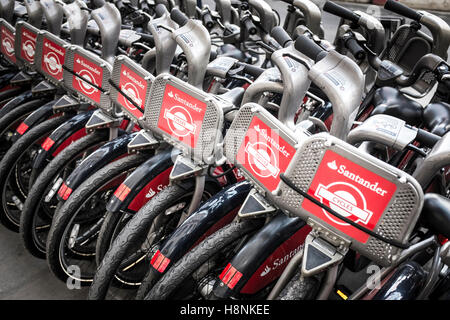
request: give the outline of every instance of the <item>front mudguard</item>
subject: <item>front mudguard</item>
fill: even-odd
[[[169,175],[173,165],[174,155],[180,154],[177,149],[170,148],[160,152],[153,156],[143,163],[130,174],[119,187],[109,201],[106,208],[109,212],[114,213],[123,212],[134,213],[138,211],[140,207],[152,198],[156,193],[169,184]]]
[[[304,241],[311,229],[301,218],[292,218],[280,213],[250,238],[244,246],[232,259],[221,275],[220,280],[214,287],[213,294],[216,298],[222,299],[226,299],[238,293],[251,295],[255,294],[278,278],[290,260],[298,251],[302,249]],[[227,275],[232,270],[237,270],[235,275]]]
[[[124,130],[119,130],[120,136],[113,140],[108,142],[93,152],[76,167],[63,183],[58,193],[58,200],[63,201],[67,200],[73,190],[74,190],[94,173],[113,161],[123,156],[128,155],[128,144],[138,133],[124,134]],[[59,196],[63,194],[63,197]]]
[[[251,189],[251,184],[246,181],[241,181],[230,186],[222,190],[205,202],[200,208],[195,211],[177,228],[163,244],[159,250],[154,256],[151,263],[154,269],[161,274],[166,270],[169,265],[175,263],[194,246],[213,233],[231,222],[236,215]],[[166,259],[171,262],[166,264],[157,263]]]
[[[33,112],[26,118],[24,120],[18,127],[15,132],[12,138],[13,143],[15,142],[24,134],[31,128],[37,125],[46,120],[50,119],[51,117],[58,116],[58,114],[55,114],[53,108],[54,104],[59,100],[55,99],[43,105]]]
[[[416,298],[425,283],[426,277],[426,273],[420,265],[414,261],[408,261],[397,268],[397,269],[382,286],[378,292],[373,296],[372,300],[412,300]]]
[[[66,146],[72,142],[86,135],[85,126],[92,114],[93,110],[78,114],[62,124],[49,135],[42,145],[33,163],[33,171],[37,172],[41,172],[52,159]]]
[[[0,76],[0,92],[9,86],[10,84],[11,79],[16,75],[17,71],[17,70],[15,71],[8,71]]]
[[[36,98],[32,96],[31,90],[27,90],[11,100],[3,106],[0,110],[0,118],[2,117],[18,106],[22,104],[26,103]]]

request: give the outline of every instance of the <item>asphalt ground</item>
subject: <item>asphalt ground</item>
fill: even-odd
[[[11,232],[0,224],[0,299],[3,300],[41,299],[52,300],[56,299],[60,300],[85,299],[87,295],[87,288],[75,289],[69,290],[66,284],[59,281],[52,275],[47,265],[45,260],[38,259],[30,255],[24,248],[18,234]],[[325,38],[330,41],[334,39],[336,28],[339,22],[339,18],[325,12],[322,17],[323,25],[325,32]],[[287,5],[280,1],[269,1],[274,9],[278,11],[283,21]],[[367,5],[341,3],[353,10],[367,11]],[[436,13],[449,23],[450,23],[450,13]],[[380,9],[382,14],[386,14],[385,9]]]

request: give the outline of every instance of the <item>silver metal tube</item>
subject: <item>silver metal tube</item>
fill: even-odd
[[[338,264],[327,270],[327,272],[325,280],[323,283],[319,293],[317,297],[317,300],[327,300],[333,288],[336,281],[338,271],[339,267],[340,264]]]
[[[428,275],[426,283],[419,295],[418,294],[417,300],[422,300],[428,298],[428,296],[431,292],[438,278],[440,270],[441,270],[442,266],[440,255],[440,247],[437,247],[434,255],[432,264],[431,269]]]
[[[205,185],[205,175],[197,175],[195,181],[195,189],[188,211],[188,216],[194,211],[197,209],[201,201]]]
[[[281,275],[267,298],[267,300],[272,300],[276,299],[282,290],[291,279],[300,265],[302,261],[304,250],[305,249],[302,249],[295,254],[290,261]]]

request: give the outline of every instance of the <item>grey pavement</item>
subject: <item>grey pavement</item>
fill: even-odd
[[[0,225],[0,299],[76,299],[85,299],[87,292],[87,288],[83,288],[79,290],[68,290],[65,284],[56,279],[51,273],[45,261],[36,258],[30,255],[24,248],[18,234],[12,232]],[[325,31],[325,38],[330,41],[333,40],[339,20],[338,18],[328,13],[324,12],[322,17]],[[287,4],[280,1],[274,1],[268,0],[271,4],[273,8],[280,12],[283,20]],[[367,9],[367,5],[342,3],[351,9],[364,11]],[[450,14],[439,14],[450,24]]]
[[[0,300],[18,300],[27,299],[31,300],[38,299],[53,300],[84,299],[87,295],[87,288],[69,290],[65,284],[57,279],[50,271],[45,261],[34,257],[26,251],[18,234],[11,231],[0,225]]]

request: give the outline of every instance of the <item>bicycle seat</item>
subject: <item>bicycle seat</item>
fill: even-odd
[[[447,238],[450,238],[450,199],[435,193],[427,193],[424,197],[424,203],[422,211],[422,218],[425,224],[433,230],[437,232]]]
[[[406,123],[413,126],[418,126],[422,121],[422,115],[423,109],[420,104],[407,98],[398,90],[392,87],[382,87],[377,89],[374,95],[373,101],[375,107],[371,114],[371,115],[382,114],[390,115],[406,121]]]
[[[446,103],[441,102],[437,103],[433,103],[427,106],[427,107],[423,112],[423,122],[425,127],[431,132],[437,135],[442,136],[448,131],[450,130],[450,105]]]

